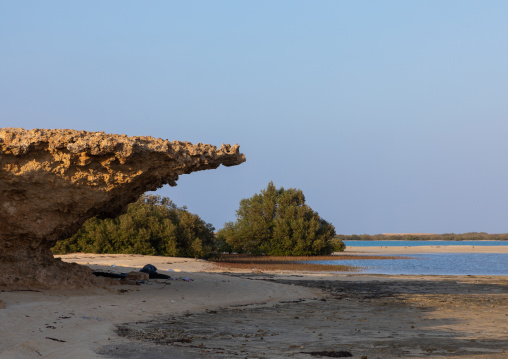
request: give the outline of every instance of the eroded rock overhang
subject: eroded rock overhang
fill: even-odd
[[[85,285],[94,281],[87,268],[69,266],[53,258],[50,249],[58,240],[67,238],[76,232],[86,220],[92,217],[113,218],[125,212],[128,204],[135,201],[145,192],[155,190],[166,184],[174,186],[180,175],[225,166],[233,166],[245,162],[245,156],[239,152],[239,146],[223,145],[219,148],[207,144],[171,141],[149,137],[134,137],[86,131],[7,128],[1,128],[0,133],[0,287],[61,286]]]

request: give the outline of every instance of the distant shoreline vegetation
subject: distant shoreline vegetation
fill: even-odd
[[[359,235],[355,234],[349,235],[345,235],[339,234],[334,237],[342,241],[375,241],[377,240],[388,241],[392,240],[397,241],[472,241],[508,241],[508,233],[496,234],[490,234],[483,232],[467,232],[469,233],[457,234],[453,233],[435,234],[409,233],[377,234],[373,235],[365,234]]]

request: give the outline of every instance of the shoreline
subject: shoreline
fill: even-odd
[[[141,269],[145,264],[155,265],[160,273],[172,275],[172,280],[153,280],[141,285],[115,285],[105,288],[91,288],[74,290],[2,291],[0,297],[6,308],[0,310],[0,324],[3,340],[0,344],[0,358],[67,358],[70,353],[79,358],[94,359],[121,358],[125,359],[192,358],[209,358],[224,359],[232,357],[281,358],[312,358],[311,352],[325,351],[348,351],[354,359],[383,357],[422,358],[506,358],[508,354],[508,331],[505,318],[508,311],[508,276],[425,276],[334,273],[223,271],[207,261],[184,258],[75,253],[58,257],[65,261],[82,263],[95,270],[122,272]]]
[[[339,253],[348,254],[411,254],[436,253],[508,253],[508,244],[505,246],[483,246],[461,245],[446,245],[428,246],[430,245],[422,246],[374,246],[370,247],[356,246],[347,246],[345,251]]]

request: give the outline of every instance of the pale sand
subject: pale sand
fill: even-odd
[[[107,289],[91,289],[31,292],[21,291],[2,291],[0,297],[7,308],[0,310],[0,359],[37,358],[124,358],[128,359],[191,358],[313,358],[308,352],[320,350],[344,350],[353,353],[353,359],[368,358],[508,358],[508,277],[468,276],[394,276],[349,274],[269,273],[220,273],[210,262],[190,259],[128,255],[105,255],[73,254],[60,257],[64,260],[88,265],[94,269],[122,272],[136,270],[149,263],[155,265],[161,273],[194,280],[161,280],[139,285],[115,285]],[[371,254],[391,254],[414,253],[414,247],[387,253],[383,248]],[[149,341],[153,336],[171,345],[155,345]],[[347,253],[366,253],[363,248],[349,248]],[[121,326],[125,337],[117,334],[117,326]],[[495,247],[496,253],[508,249]],[[182,338],[190,342],[178,342]]]
[[[6,309],[0,309],[0,359],[35,358],[104,358],[94,352],[103,346],[127,341],[114,334],[115,326],[124,322],[146,320],[170,313],[175,314],[233,305],[264,302],[268,303],[299,298],[316,297],[316,290],[295,286],[287,287],[268,282],[250,281],[232,277],[226,277],[211,273],[205,273],[212,265],[204,261],[191,259],[126,255],[106,255],[72,254],[59,257],[66,261],[90,265],[93,269],[105,270],[110,269],[119,272],[137,271],[146,264],[155,265],[160,273],[182,278],[188,277],[193,280],[189,282],[184,280],[154,281],[141,285],[115,285],[109,289],[96,289],[45,291],[36,292],[24,291],[0,292],[0,299],[5,303]],[[60,342],[46,338],[51,338],[66,341]],[[166,272],[167,268],[175,271]]]

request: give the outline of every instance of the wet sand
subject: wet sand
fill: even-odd
[[[246,306],[231,306],[177,315],[169,315],[142,323],[128,323],[119,327],[119,334],[133,341],[123,346],[105,348],[106,357],[139,359],[172,357],[193,358],[287,358],[346,357],[347,353],[353,358],[506,358],[508,354],[508,278],[474,277],[463,278],[451,277],[361,276],[353,275],[341,277],[287,277],[283,279],[278,275],[244,275],[233,275],[252,281],[269,281],[290,287],[299,286],[320,290],[321,294],[316,297],[280,301],[275,304],[257,303]]]
[[[121,272],[139,268],[148,263],[158,266],[159,272],[172,275],[173,280],[155,280],[139,285],[115,285],[110,288],[58,291],[20,292],[0,292],[5,309],[0,309],[0,358],[66,358],[70,356],[82,358],[125,358],[129,359],[188,358],[322,358],[330,357],[379,358],[508,358],[508,276],[398,276],[358,274],[268,273],[223,272],[208,262],[189,259],[119,255],[95,255],[75,254],[62,256],[64,260],[86,264],[95,269]]]

